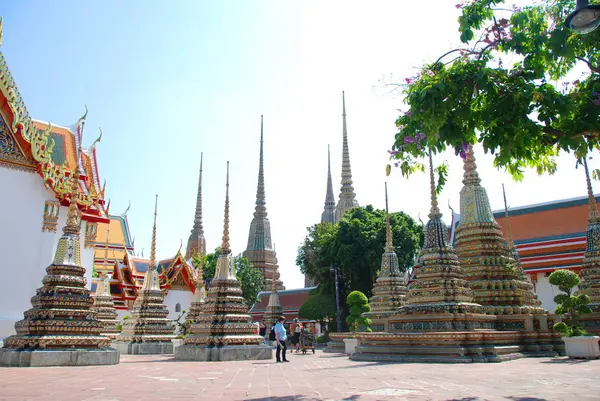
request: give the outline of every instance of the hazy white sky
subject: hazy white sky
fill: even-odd
[[[361,205],[384,206],[384,181],[388,180],[390,209],[425,218],[429,208],[428,182],[425,173],[405,181],[397,169],[386,179],[385,167],[396,130],[394,123],[402,99],[372,88],[382,75],[402,78],[415,75],[422,62],[432,61],[458,41],[456,3],[447,0],[350,2],[208,1],[180,1],[169,4],[157,1],[56,2],[0,0],[4,21],[4,54],[33,117],[66,126],[75,122],[88,104],[87,142],[92,142],[100,125],[105,135],[98,147],[100,174],[108,180],[107,195],[112,199],[113,213],[124,211],[131,200],[129,219],[137,250],[149,254],[154,194],[159,193],[158,226],[158,257],[171,257],[188,237],[193,221],[200,152],[204,152],[204,223],[209,251],[221,244],[226,160],[231,161],[231,243],[234,254],[244,252],[255,202],[261,113],[265,116],[265,165],[267,208],[284,284],[289,289],[303,286],[303,278],[294,261],[307,227],[319,221],[325,199],[327,147],[331,143],[334,188],[337,198],[340,188],[342,131],[341,90],[346,91],[350,155],[357,199]],[[561,158],[559,173],[552,177],[540,177],[530,172],[520,184],[492,167],[492,159],[477,148],[478,167],[494,209],[502,208],[501,183],[505,183],[510,206],[515,206],[585,195],[584,172],[574,169],[574,159],[568,155]],[[435,158],[440,163],[445,156],[451,167],[449,181],[439,201],[448,220],[447,200],[458,210],[458,194],[461,187],[461,160],[452,153]]]

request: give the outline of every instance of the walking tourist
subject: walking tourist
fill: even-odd
[[[277,343],[276,358],[277,363],[284,362],[290,362],[286,358],[286,352],[287,348],[286,343],[287,337],[286,330],[284,326],[285,320],[286,320],[284,316],[280,316],[275,326],[274,333],[275,331],[275,338]]]

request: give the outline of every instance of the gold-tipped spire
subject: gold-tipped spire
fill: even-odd
[[[4,18],[0,17],[0,47],[2,46],[3,30],[3,19]]]
[[[276,271],[277,271],[274,267],[272,270],[272,275],[271,292],[276,294],[277,290],[276,284],[277,286]]]
[[[79,235],[81,226],[81,221],[80,212],[77,204],[77,200],[79,196],[79,179],[81,175],[80,164],[81,153],[82,153],[81,141],[80,139],[75,162],[75,169],[71,177],[71,196],[66,220],[66,224],[63,228],[64,235],[65,234]]]
[[[222,255],[227,255],[231,253],[230,245],[229,232],[229,161],[227,161],[226,189],[225,209],[224,214],[224,222],[222,242],[221,248],[222,252]]]
[[[388,201],[387,182],[385,182],[385,192],[386,214],[386,239],[385,252],[392,252],[394,251],[392,239],[392,233],[391,229],[389,212]]]
[[[507,201],[506,196],[504,184],[502,184],[503,195],[505,210],[506,230],[507,242],[510,248],[514,247],[514,242],[512,237],[512,233],[510,217],[508,211]]]
[[[429,149],[430,180],[431,202],[431,208],[429,216],[430,219],[433,219],[441,217],[441,213],[439,209],[436,191],[433,163],[432,158],[432,153]]]
[[[149,270],[156,270],[156,233],[157,223],[156,225],[157,219],[157,209],[158,193],[155,198],[155,202],[154,219],[152,234],[151,245],[150,255]]]
[[[588,220],[591,222],[600,221],[600,214],[598,210],[596,200],[593,191],[588,167],[586,158],[583,158],[583,162],[586,176],[587,188],[589,203],[589,215]]]
[[[464,185],[480,185],[481,180],[478,174],[477,169],[476,160],[474,156],[473,145],[469,144],[465,153],[465,157],[463,160],[463,167],[464,171],[463,182]]]

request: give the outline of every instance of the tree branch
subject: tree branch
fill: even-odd
[[[574,57],[578,60],[582,61],[587,64],[588,68],[593,72],[600,74],[600,67],[596,67],[592,65],[589,61],[583,58],[579,57]]]

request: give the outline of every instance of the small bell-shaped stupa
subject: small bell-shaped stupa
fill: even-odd
[[[381,263],[381,269],[372,291],[373,295],[370,299],[371,312],[364,313],[363,316],[372,320],[371,328],[375,331],[388,331],[387,318],[397,313],[399,307],[405,304],[407,291],[406,282],[403,275],[399,270],[399,264],[397,255],[394,250],[388,205],[387,182],[385,186],[386,212],[386,225],[385,229],[386,239],[384,250]]]
[[[118,334],[117,327],[118,319],[117,321],[118,314],[116,311],[110,292],[110,285],[111,275],[107,274],[105,279],[99,278],[96,284],[96,290],[94,296],[94,302],[91,310],[96,311],[97,313],[97,318],[102,324],[103,328],[100,334],[111,339],[115,339]]]
[[[156,236],[157,194],[155,203],[154,222],[153,227],[149,266],[145,274],[142,287],[139,291],[131,312],[131,318],[125,321],[122,332],[113,343],[121,353],[130,354],[173,354],[173,345],[171,341],[174,337],[174,325],[168,318],[168,311],[164,301],[164,293],[160,288],[156,260]]]
[[[79,195],[80,163],[77,159],[75,170],[71,177],[71,187],[70,202],[65,226],[61,237],[58,242],[53,262],[46,270],[42,286],[31,299],[32,307],[24,313],[24,318],[15,324],[16,335],[4,339],[4,348],[0,349],[0,366],[30,367],[35,366],[67,366],[110,365],[119,363],[119,353],[110,347],[111,340],[107,337],[100,335],[104,327],[97,318],[97,314],[92,308],[93,300],[90,295],[90,290],[86,288],[85,269],[82,265],[80,236],[81,222],[80,212],[77,205],[77,199]],[[81,147],[78,148],[78,158],[81,154]]]
[[[214,278],[211,283],[206,299],[201,309],[201,314],[195,323],[191,325],[190,333],[184,340],[185,345],[180,346],[175,349],[175,358],[185,360],[210,361],[252,360],[265,359],[272,359],[272,348],[264,344],[264,339],[256,333],[257,327],[248,313],[248,308],[242,296],[241,286],[235,275],[234,261],[231,256],[229,233],[229,161],[227,167],[226,192],[223,236],[221,248],[222,252],[218,259]]]
[[[588,221],[586,250],[584,256],[583,268],[580,274],[582,281],[580,286],[580,290],[589,296],[592,301],[587,305],[591,308],[592,313],[581,315],[585,330],[592,334],[600,335],[600,214],[597,207],[596,199],[593,193],[586,159],[584,159],[584,164],[586,175],[589,204],[589,214]]]
[[[463,187],[460,193],[460,221],[456,231],[456,247],[462,267],[473,291],[474,301],[484,306],[486,313],[501,315],[526,314],[542,314],[547,313],[537,301],[531,304],[535,297],[531,283],[523,279],[523,274],[518,269],[508,249],[499,226],[493,215],[486,190],[481,185],[481,180],[477,171],[472,145],[469,145],[464,161],[464,170]]]

